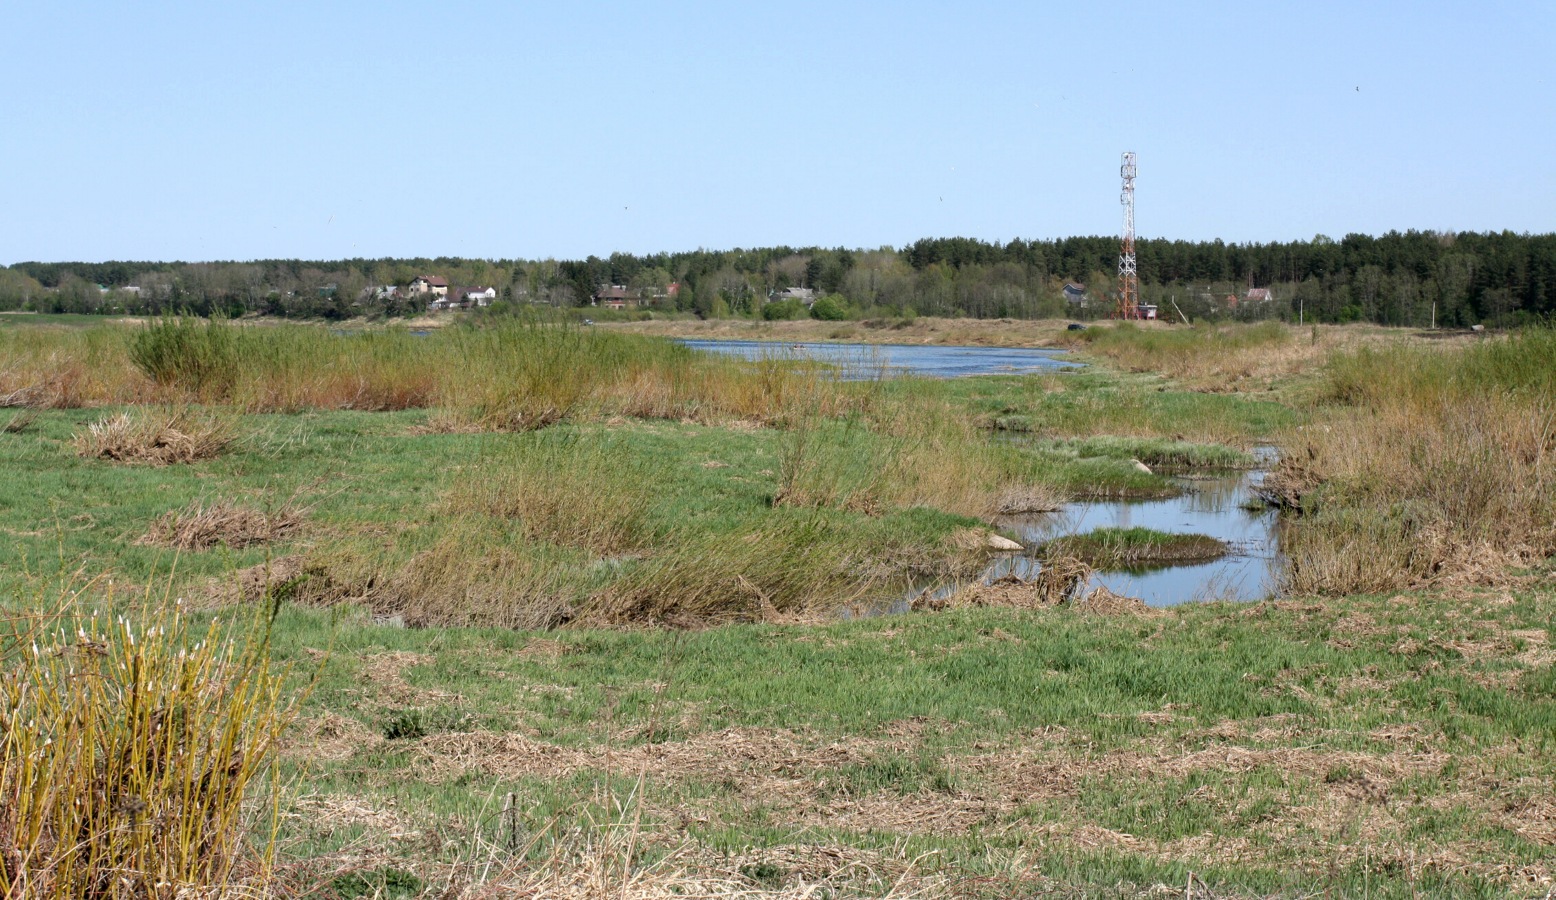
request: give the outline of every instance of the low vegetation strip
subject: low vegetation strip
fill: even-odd
[[[1045,557],[1080,559],[1095,568],[1106,569],[1173,565],[1214,560],[1228,553],[1230,548],[1223,542],[1207,535],[1166,533],[1143,527],[1123,528],[1098,528],[1087,533],[1061,537],[1039,547],[1039,554]]]

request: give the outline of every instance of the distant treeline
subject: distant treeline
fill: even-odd
[[[406,286],[419,275],[441,276],[451,285],[495,288],[501,305],[587,306],[600,288],[619,284],[639,306],[690,311],[706,317],[804,314],[802,306],[767,303],[775,292],[796,286],[830,298],[826,309],[852,316],[1086,317],[1104,315],[1111,307],[1119,247],[1115,236],[1000,242],[963,238],[922,239],[903,249],[769,248],[590,257],[584,260],[358,259],[328,261],[21,263],[0,270],[0,308],[63,312],[267,314],[290,317],[400,316],[424,310],[427,299],[383,288]],[[1258,244],[1141,239],[1136,247],[1144,301],[1161,304],[1164,317],[1298,319],[1329,322],[1362,321],[1406,326],[1516,323],[1556,312],[1556,234],[1408,232]],[[1066,283],[1084,287],[1085,303],[1066,298]]]

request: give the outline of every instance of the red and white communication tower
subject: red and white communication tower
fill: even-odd
[[[1120,285],[1117,303],[1113,317],[1117,319],[1141,319],[1142,313],[1139,302],[1139,292],[1135,248],[1134,203],[1136,168],[1136,154],[1132,151],[1125,151],[1121,163],[1123,220],[1122,245],[1118,268]]]

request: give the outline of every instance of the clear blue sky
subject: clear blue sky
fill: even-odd
[[[1257,242],[1395,229],[1556,231],[1556,5],[1548,2],[1192,2],[440,3],[62,2],[0,6],[0,100],[11,124],[0,147],[6,210],[0,218],[0,265],[23,260],[331,258],[397,256],[542,257],[764,245],[901,246],[921,237],[961,235],[989,240],[1117,233],[1120,151],[1139,153],[1137,224],[1141,236]]]

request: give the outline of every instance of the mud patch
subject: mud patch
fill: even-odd
[[[988,583],[973,583],[943,597],[926,591],[912,602],[911,608],[917,612],[973,607],[999,607],[1027,610],[1066,609],[1078,612],[1106,615],[1159,616],[1161,611],[1148,606],[1141,599],[1115,594],[1102,585],[1083,595],[1077,594],[1091,576],[1091,567],[1073,559],[1048,565],[1029,581],[1012,574]]]

